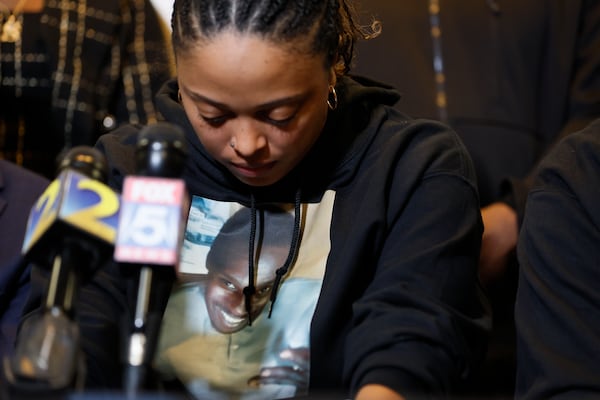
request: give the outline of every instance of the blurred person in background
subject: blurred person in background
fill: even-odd
[[[530,174],[538,161],[559,139],[585,126],[600,114],[600,3],[596,0],[462,0],[455,2],[440,0],[419,1],[363,0],[361,4],[361,20],[378,19],[382,24],[382,34],[367,44],[358,42],[354,72],[391,84],[403,94],[396,106],[410,115],[437,119],[447,123],[455,129],[465,144],[475,164],[484,226],[479,271],[493,305],[495,321],[486,366],[475,383],[483,393],[498,392],[506,396],[513,393],[515,367],[514,306],[518,270],[515,253],[520,222],[523,217],[526,196],[531,184]]]
[[[93,145],[101,134],[110,131],[123,123],[152,123],[158,118],[152,99],[163,82],[173,75],[173,65],[168,38],[162,22],[149,0],[0,0],[0,158],[9,160],[50,178],[54,178],[57,157],[65,150],[77,145]]]

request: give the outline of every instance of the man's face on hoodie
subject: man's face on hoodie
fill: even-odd
[[[241,253],[235,256],[230,256],[226,266],[208,266],[209,272],[209,278],[205,294],[205,301],[210,319],[214,328],[221,333],[234,333],[244,328],[248,323],[248,315],[246,311],[243,290],[248,284],[248,263],[247,254]],[[252,321],[255,321],[269,300],[276,269],[281,266],[282,261],[286,255],[286,249],[282,248],[270,247],[267,253],[262,256],[257,268],[256,291],[251,301],[251,311]]]
[[[324,56],[312,54],[303,50],[304,43],[278,44],[255,35],[225,31],[210,38],[206,38],[195,47],[177,54],[177,71],[182,105],[200,141],[207,151],[241,181],[251,186],[266,186],[277,182],[292,170],[305,156],[319,136],[324,126],[328,112],[327,99],[330,85],[335,84],[335,73],[324,67]]]

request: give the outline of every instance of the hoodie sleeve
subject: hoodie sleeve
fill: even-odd
[[[439,124],[414,123],[407,129],[392,137],[378,157],[379,162],[391,162],[393,166],[382,182],[370,178],[373,184],[369,191],[383,190],[382,204],[369,206],[385,209],[385,225],[380,254],[364,267],[374,267],[372,280],[353,308],[353,326],[346,344],[347,367],[345,371],[350,380],[353,395],[362,386],[373,383],[386,385],[407,396],[417,393],[419,397],[455,393],[482,361],[485,350],[487,333],[490,328],[490,316],[478,282],[477,271],[482,225],[473,167],[464,147],[455,134]],[[383,165],[374,164],[376,169],[384,170]]]

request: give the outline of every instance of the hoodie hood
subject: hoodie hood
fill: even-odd
[[[352,179],[363,155],[368,149],[388,111],[386,106],[392,106],[401,97],[392,88],[364,78],[343,77],[336,86],[338,105],[335,110],[330,110],[323,131],[303,160],[279,182],[267,187],[251,187],[242,183],[208,153],[199,140],[179,101],[177,80],[173,80],[165,84],[157,98],[157,107],[166,120],[182,126],[192,151],[184,175],[191,193],[207,193],[220,201],[236,201],[249,207],[251,215],[249,244],[248,285],[244,289],[245,306],[251,323],[251,300],[255,292],[255,249],[257,214],[268,202],[294,203],[294,220],[292,240],[290,244],[288,256],[284,264],[277,270],[271,293],[269,318],[277,297],[279,287],[294,262],[300,244],[301,230],[301,203],[306,202],[319,202],[327,189],[334,189]]]
[[[178,100],[178,85],[176,79],[167,82],[157,96],[157,107],[164,119],[183,127],[190,149],[190,157],[184,175],[192,178],[187,180],[189,189],[193,194],[199,187],[206,193],[207,188],[217,199],[237,201],[247,205],[251,192],[259,202],[262,197],[271,201],[294,202],[298,189],[302,188],[302,201],[316,201],[326,189],[335,187],[351,178],[361,156],[365,152],[389,109],[400,99],[399,93],[391,87],[362,77],[342,77],[336,86],[338,97],[338,107],[329,113],[325,127],[321,135],[303,161],[282,180],[270,186],[264,187],[251,187],[242,183],[208,153],[199,140],[183,108]],[[223,198],[223,193],[229,193],[232,197]]]

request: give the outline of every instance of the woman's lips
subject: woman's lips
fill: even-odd
[[[269,171],[273,166],[276,162],[271,162],[258,165],[250,165],[232,164],[233,168],[241,175],[247,177],[257,177],[263,175]]]

